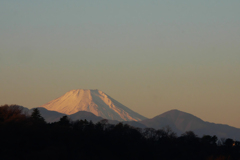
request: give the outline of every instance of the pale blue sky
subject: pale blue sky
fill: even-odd
[[[191,113],[205,120],[220,123],[226,123],[240,128],[239,118],[240,108],[240,11],[240,0],[203,0],[199,1],[185,0],[167,0],[159,1],[155,0],[89,1],[43,0],[39,1],[21,0],[0,0],[0,7],[0,105],[6,103],[10,104],[15,103],[30,108],[39,106],[62,95],[72,89],[97,89],[101,90],[133,110],[149,118],[155,116],[171,109],[177,109]]]

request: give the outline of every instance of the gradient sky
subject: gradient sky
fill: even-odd
[[[66,92],[73,89],[97,89],[101,90],[131,109],[149,118],[153,117],[171,109],[178,109],[193,114],[206,121],[227,124],[240,128],[240,8],[240,0],[203,0],[199,1],[185,0],[123,0],[119,1],[105,0],[94,0],[90,1],[76,0],[43,0],[39,1],[21,0],[0,0],[0,105],[7,104],[18,104],[30,108],[42,105],[62,95]]]

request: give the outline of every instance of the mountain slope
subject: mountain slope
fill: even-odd
[[[88,121],[93,121],[91,122],[96,123],[103,119],[102,117],[97,116],[90,112],[84,111],[80,111],[78,112],[68,116],[71,120],[75,121],[81,119],[81,120],[85,120],[86,119]]]
[[[55,111],[50,111],[44,108],[40,107],[38,107],[39,111],[41,115],[45,120],[47,122],[55,122],[61,120],[59,119],[65,115],[65,114],[60,113]],[[31,109],[30,111],[30,115],[32,113],[33,109]]]
[[[166,118],[159,116],[157,116],[151,119],[146,119],[142,121],[139,122],[141,123],[149,128],[160,129],[161,129],[167,126],[170,127],[173,131],[179,135],[183,132],[181,131],[176,127],[174,122],[173,121]]]
[[[146,119],[145,117],[133,111],[115,100],[106,94],[101,91],[97,90],[89,90],[80,89],[76,90],[72,90],[68,92],[62,96],[44,105],[40,106],[49,110],[55,111],[69,115],[73,114],[79,111],[85,111],[90,112],[96,115],[106,119],[122,121],[137,121],[141,120]]]
[[[190,130],[194,130],[199,128],[203,128],[207,126],[206,125],[204,121],[197,117],[191,114],[177,110],[171,110],[169,111],[164,113],[156,117],[159,117],[167,119],[169,121],[170,121],[175,124],[175,125],[181,132],[185,132]]]
[[[219,124],[212,123],[204,121],[197,117],[188,113],[177,110],[171,110],[167,112],[166,112],[151,119],[147,119],[140,122],[148,127],[153,127],[151,128],[159,129],[165,125],[166,127],[166,125],[170,126],[173,130],[174,131],[178,133],[183,133],[187,131],[191,131],[195,132],[198,136],[209,135],[215,135],[219,137],[232,138],[238,140],[240,140],[240,129],[232,127],[227,125]]]

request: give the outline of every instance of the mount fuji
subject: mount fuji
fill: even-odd
[[[117,101],[110,97],[110,96],[99,90],[98,90],[77,89],[79,90],[72,90],[66,93],[62,96],[58,98],[53,100],[48,103],[41,106],[39,106],[45,108],[48,110],[52,111],[56,111],[64,114],[71,115],[80,111],[85,111],[90,112],[97,116],[99,116],[106,119],[122,121],[140,121],[146,119],[145,117],[133,111]]]

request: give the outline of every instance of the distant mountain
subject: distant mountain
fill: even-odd
[[[147,119],[140,122],[148,127],[153,127],[151,128],[159,129],[167,125],[171,127],[174,132],[179,133],[183,133],[187,131],[192,131],[199,136],[208,135],[215,135],[219,137],[229,137],[238,140],[240,140],[240,129],[236,128],[226,125],[221,124],[217,124],[206,122],[195,116],[191,114],[177,110],[171,110],[169,111],[164,113],[151,119]]]
[[[161,129],[168,126],[169,127],[176,133],[179,135],[182,133],[178,128],[177,129],[175,125],[172,121],[165,118],[163,117],[157,116],[151,119],[146,119],[142,121],[139,121],[139,123],[141,123],[148,128]]]
[[[147,128],[145,125],[139,122],[135,121],[124,121],[123,124],[127,124],[134,127],[139,128]],[[109,123],[111,123],[110,121]],[[118,123],[119,123],[119,122],[118,121]]]
[[[64,114],[71,115],[80,111],[85,111],[90,112],[97,116],[99,116],[106,119],[122,121],[139,121],[147,118],[133,111],[112,98],[103,92],[98,90],[89,90],[79,89],[77,90],[72,90],[68,92],[62,96],[56,99],[51,101],[48,103],[41,106],[39,106],[45,108],[48,110],[56,111]]]
[[[94,115],[93,113],[85,111],[80,111],[71,115],[67,115],[70,119],[74,121],[79,120],[84,120],[91,121],[94,123],[96,123],[102,120],[104,118]],[[46,121],[46,122],[50,123],[59,121],[61,117],[65,116],[67,114],[63,114],[55,111],[50,111],[45,108],[41,107],[37,107],[39,110],[41,115]],[[140,128],[144,128],[147,127],[143,124],[135,121],[122,121],[123,124],[127,124],[134,127]],[[30,109],[26,108],[22,106],[19,106],[23,113],[28,115],[32,115],[31,114],[34,108]],[[117,125],[116,124],[120,123],[119,121],[115,120],[108,120],[108,123]]]
[[[179,135],[188,131],[193,131],[196,135],[200,136],[207,135],[215,135],[221,138],[231,138],[235,140],[240,140],[240,129],[232,127],[228,125],[218,124],[207,122],[191,114],[177,110],[170,110],[151,119],[145,119],[141,121],[121,121],[124,124],[128,124],[134,127],[143,128],[151,128],[160,129],[164,127],[169,126],[173,131]],[[95,123],[105,118],[97,116],[90,112],[84,111],[79,111],[73,114],[67,116],[72,120],[85,119],[91,121]],[[54,122],[59,121],[61,117],[67,114],[60,113],[56,111],[50,111],[43,107],[39,107],[40,114],[42,115],[47,122]],[[33,109],[29,109],[21,106],[20,107],[24,113],[30,115]],[[109,124],[118,124],[120,121],[109,119],[108,120]],[[114,100],[110,100],[116,104],[118,104]],[[102,109],[103,111],[103,107],[99,107]],[[98,105],[96,108],[99,109]],[[95,91],[98,92],[100,91]]]
[[[44,108],[40,107],[38,107],[39,110],[41,115],[46,121],[47,122],[55,122],[61,120],[59,119],[65,115],[67,114],[63,114],[55,111],[50,111]],[[31,108],[30,113],[32,113],[33,109],[32,110]]]
[[[71,120],[75,121],[80,119],[84,120],[85,119],[89,121],[93,121],[91,122],[96,123],[103,119],[102,117],[97,116],[90,112],[84,111],[80,111],[78,112],[68,116]]]
[[[89,112],[84,111],[80,111],[76,113],[71,115],[67,115],[70,119],[74,121],[79,120],[84,120],[86,119],[88,121],[93,121],[91,122],[96,123],[103,119],[102,117],[99,117]],[[63,114],[55,111],[50,111],[45,108],[39,107],[38,108],[42,116],[46,121],[47,122],[56,122],[60,120],[60,118],[61,118],[67,114]],[[32,109],[30,110],[29,111],[30,115],[33,109]]]
[[[60,113],[55,111],[50,111],[45,108],[41,107],[37,107],[42,117],[44,118],[46,122],[50,123],[52,122],[56,122],[60,120],[60,118],[61,118],[67,114]],[[84,120],[91,121],[95,123],[96,123],[104,118],[96,116],[95,115],[89,112],[84,111],[80,111],[76,113],[71,115],[67,115],[70,119],[74,121],[79,120]],[[32,114],[34,108],[30,109],[26,108],[22,106],[17,106],[23,111],[21,112],[29,116]],[[117,120],[116,122],[118,122]]]

